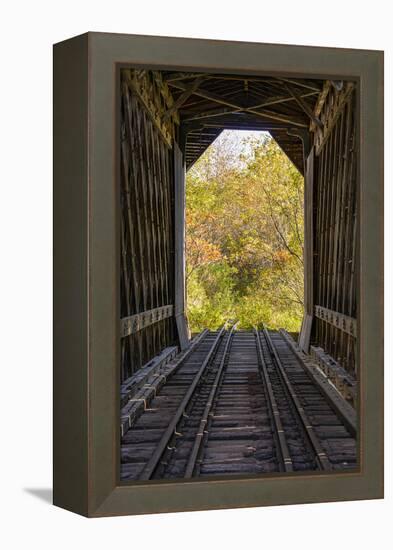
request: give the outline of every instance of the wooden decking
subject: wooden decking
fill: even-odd
[[[153,371],[151,365],[142,386],[134,390],[128,381],[129,392],[122,391],[121,433],[121,481],[169,478],[184,478],[229,475],[247,475],[305,471],[334,471],[357,467],[356,416],[354,409],[324,378],[322,373],[309,357],[305,356],[287,334],[265,330],[250,332],[223,329],[217,332],[206,331],[197,337],[188,351],[176,355],[171,361],[165,361]]]

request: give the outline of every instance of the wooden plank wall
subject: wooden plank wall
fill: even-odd
[[[173,209],[174,195],[173,172],[173,153],[168,137],[158,125],[144,103],[143,98],[133,87],[129,71],[122,71],[121,88],[121,201],[121,326],[126,327],[121,340],[121,381],[125,380],[162,350],[175,342],[176,336],[173,312],[174,294],[174,230]]]
[[[325,128],[316,131],[314,144],[316,152],[314,179],[314,301],[313,344],[322,348],[350,373],[356,377],[356,272],[357,268],[356,255],[357,229],[357,141],[355,107],[355,89],[353,83],[343,83],[341,89],[331,84],[327,92],[325,87],[325,99],[320,115]]]

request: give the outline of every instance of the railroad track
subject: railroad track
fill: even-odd
[[[200,477],[224,475],[239,475],[320,470],[326,471],[356,467],[356,435],[353,423],[312,377],[303,363],[303,359],[285,333],[262,330],[251,332],[237,331],[235,326],[229,327],[223,326],[219,331],[203,333],[193,348],[178,361],[167,380],[123,435],[121,445],[121,480],[139,480]]]

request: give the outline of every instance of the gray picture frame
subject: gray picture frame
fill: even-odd
[[[373,51],[99,33],[92,32],[54,45],[54,423],[54,504],[90,517],[364,499],[383,498],[383,52]],[[119,222],[118,183],[119,149],[117,141],[117,77],[120,66],[142,66],[148,67],[301,77],[357,80],[359,87],[358,115],[360,124],[359,195],[359,247],[360,271],[358,289],[358,349],[360,380],[359,437],[360,468],[357,472],[201,480],[142,482],[123,484],[119,482],[118,374],[119,364]]]

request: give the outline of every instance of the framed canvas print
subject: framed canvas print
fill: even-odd
[[[54,504],[89,517],[377,498],[383,497],[383,52],[373,51],[96,33],[88,33],[54,45]]]

